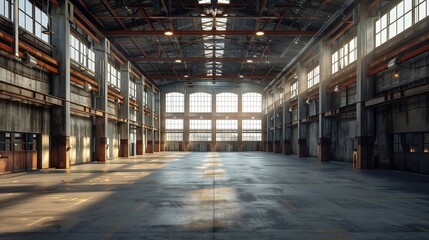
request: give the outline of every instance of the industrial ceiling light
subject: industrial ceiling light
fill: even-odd
[[[394,78],[399,78],[400,74],[399,76],[399,72],[398,69],[397,69],[394,74]]]
[[[389,61],[388,64],[388,69],[391,69],[399,67],[399,66],[401,63],[399,57],[395,57],[395,58]]]
[[[244,76],[243,75],[239,75],[239,78],[244,78]]]
[[[48,22],[46,29],[44,26],[42,32],[42,33],[46,35],[50,35],[49,36],[54,34],[54,32],[52,31],[50,27],[50,23]],[[46,13],[49,17],[49,4],[50,0],[47,0]]]
[[[190,76],[186,74],[185,73],[184,77],[187,78]]]
[[[306,100],[306,104],[308,105],[311,104],[312,100],[313,99],[309,98]]]
[[[265,33],[262,31],[258,31],[254,34],[256,34],[256,36],[264,36]]]
[[[339,84],[335,85],[334,90],[334,92],[338,92],[340,89],[339,90],[339,85],[337,85]]]
[[[177,63],[181,63],[183,61],[180,59],[176,59],[175,62]]]
[[[289,112],[292,112],[293,110],[292,106],[291,108],[290,106],[288,109]]]
[[[92,90],[92,86],[87,82],[85,82],[84,87],[83,86],[84,91],[89,92]]]
[[[170,30],[168,30],[164,32],[164,35],[168,37],[173,35],[173,32]]]
[[[253,60],[251,59],[247,59],[247,63],[253,63]]]

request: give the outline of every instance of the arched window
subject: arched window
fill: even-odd
[[[252,92],[250,93],[246,93],[242,95],[242,112],[261,112],[262,110],[262,96],[260,93],[256,93]]]
[[[189,95],[189,101],[190,107],[189,111],[192,112],[200,113],[205,112],[212,112],[212,96],[211,94],[199,92],[200,93],[194,93]]]
[[[231,93],[221,93],[216,95],[216,112],[238,112],[238,98],[237,94]]]
[[[172,112],[176,113],[180,112],[184,112],[184,94],[177,92],[173,92],[171,93],[167,93],[166,96],[166,112]]]

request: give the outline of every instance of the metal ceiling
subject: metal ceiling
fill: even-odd
[[[341,21],[349,1],[333,0],[318,1],[314,0],[246,0],[183,0],[175,1],[169,0],[147,1],[125,0],[73,0],[73,4],[110,40],[112,44],[138,68],[148,79],[160,86],[183,80],[188,82],[199,81],[221,81],[234,82],[249,81],[266,85],[276,77],[310,43],[324,34],[335,21]],[[164,35],[165,30],[171,30],[174,35],[169,37]],[[256,36],[256,31],[264,31],[264,36]]]

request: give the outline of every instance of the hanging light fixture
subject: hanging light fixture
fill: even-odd
[[[50,26],[50,21],[48,21],[47,28],[43,27],[42,33],[46,35],[49,35],[50,36],[54,34],[54,32],[52,30]],[[49,1],[51,0],[47,0],[46,11],[46,13],[48,17],[48,19],[50,19],[49,12]]]

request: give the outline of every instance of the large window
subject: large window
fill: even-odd
[[[171,132],[170,133],[166,133],[166,141],[183,141],[183,133]]]
[[[120,73],[112,64],[108,63],[108,82],[115,87],[115,88],[120,89],[121,81],[120,77]]]
[[[261,130],[262,128],[262,121],[260,120],[242,120],[242,127],[243,131],[246,130]]]
[[[413,22],[413,0],[405,0],[400,2],[388,12],[382,16],[375,23],[375,42],[377,48],[379,46],[403,31],[412,26]]]
[[[199,112],[197,113],[206,112],[212,112],[212,95],[207,93],[194,93],[189,95],[190,107],[190,112]]]
[[[429,16],[429,1],[427,0],[416,0],[416,16],[415,14],[416,21],[420,21]]]
[[[199,141],[197,142],[206,141],[211,141],[212,139],[212,134],[210,133],[190,133],[189,138],[190,136],[190,141]]]
[[[227,133],[217,133],[216,136],[216,141],[238,141],[238,133],[234,132],[230,133],[229,132]]]
[[[295,82],[291,84],[290,88],[291,98],[293,98],[297,96],[298,94],[298,82]]]
[[[242,112],[261,112],[262,110],[262,95],[258,93],[252,93],[254,92],[250,93],[246,93],[242,95]]]
[[[230,93],[221,93],[216,95],[216,111],[219,112],[238,112],[238,97],[236,94]]]
[[[73,35],[71,33],[70,37],[71,57],[71,59],[90,70],[90,71],[95,72],[95,53],[92,49],[88,47],[80,40]]]
[[[172,92],[174,93],[167,93],[166,96],[166,112],[184,112],[184,94],[176,92]]]
[[[251,132],[253,133],[242,133],[242,141],[262,141],[262,133],[258,132],[260,133],[255,133]]]
[[[219,130],[237,130],[238,128],[238,120],[216,120],[216,129]]]
[[[307,75],[308,89],[312,88],[314,86],[319,83],[320,79],[320,68],[321,67],[317,66],[309,72],[308,73]]]
[[[190,130],[211,130],[212,128],[212,121],[210,120],[190,120]]]
[[[132,99],[136,99],[137,96],[136,85],[134,82],[130,81],[129,82],[129,95]]]
[[[423,153],[428,154],[429,154],[429,133],[424,133],[424,138],[423,149]]]
[[[357,59],[357,36],[350,41],[348,42],[332,55],[332,74],[335,73],[353,62]]]
[[[183,119],[167,119],[166,118],[165,123],[166,130],[183,130]]]

